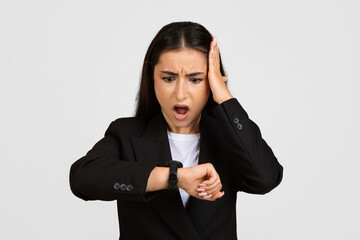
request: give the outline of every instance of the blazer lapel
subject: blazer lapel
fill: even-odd
[[[209,130],[216,126],[212,125],[208,115],[204,110],[200,121],[200,145],[199,158],[198,165],[206,163],[212,163],[213,161],[214,154],[212,154],[209,148],[210,144],[209,144],[212,138],[211,133]],[[194,200],[199,200],[195,198],[191,196],[190,196],[186,209],[188,213],[192,207]]]
[[[158,166],[166,166],[166,163],[171,160],[171,154],[169,144],[167,138],[167,133],[165,121],[161,113],[150,119],[143,133],[140,137],[134,136],[130,136],[131,141],[133,145],[136,159],[139,161],[149,161],[154,163]]]
[[[215,119],[211,117],[204,111],[203,112],[200,124],[200,147],[199,160],[198,164],[211,163],[215,163],[216,158],[218,149],[216,145],[216,139],[218,139],[216,128],[217,124]],[[207,223],[206,220],[210,220],[216,215],[214,211],[218,210],[215,206],[219,201],[219,199],[214,202],[210,201],[202,200],[191,196],[186,209],[187,213],[193,224],[195,228],[199,231],[204,228],[205,228]],[[204,219],[207,215],[213,217]],[[202,215],[202,219],[198,218]]]
[[[200,124],[200,145],[199,160],[198,164],[208,163],[209,162],[211,163],[214,156],[211,152],[209,148],[210,145],[211,147],[211,140],[213,139],[212,134],[211,129],[215,127],[215,126],[211,124],[209,117],[204,110],[203,112]]]

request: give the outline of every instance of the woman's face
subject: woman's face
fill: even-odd
[[[154,86],[157,99],[161,107],[162,113],[168,125],[168,130],[175,133],[190,134],[199,132],[199,125],[201,117],[201,112],[207,102],[210,93],[210,89],[207,77],[207,56],[203,53],[193,49],[186,48],[176,51],[168,51],[161,54],[158,62],[154,68]]]

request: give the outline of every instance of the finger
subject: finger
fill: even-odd
[[[224,194],[226,192],[219,192],[215,194],[214,194],[210,197],[209,197],[204,200],[214,201],[219,198],[221,198]]]
[[[209,201],[212,196],[211,194],[209,195],[203,196],[204,199],[209,199]]]
[[[220,184],[221,184],[221,181],[219,177],[216,177],[216,179],[214,178],[215,181],[211,183],[207,183],[206,186],[200,188],[206,189],[206,191],[210,191],[211,190]]]
[[[215,194],[214,194],[212,198],[215,200],[224,196],[225,192],[223,191],[224,192],[219,192]]]
[[[207,194],[206,192],[202,192],[198,193],[198,195],[199,197],[203,197],[211,194]]]
[[[217,68],[217,65],[219,65],[219,44],[217,38],[215,37],[214,52],[214,62]]]
[[[213,201],[215,201],[217,199],[222,197],[222,195],[223,197],[225,192],[219,192],[214,195],[208,195],[203,197],[204,200]]]
[[[210,189],[206,189],[206,191],[198,191],[199,196],[213,195],[219,192],[222,188],[222,186],[220,182],[219,184],[215,185],[211,188]]]
[[[211,192],[219,186],[221,185],[221,182],[219,178],[217,181],[215,181],[212,185],[208,185],[203,187],[199,187],[199,189],[204,189],[199,191],[200,193],[200,191],[203,192],[209,192],[207,193]]]
[[[216,51],[216,37],[213,37],[213,39],[210,44],[209,60],[209,64],[211,61],[213,64],[214,60],[214,57],[216,54],[215,55]]]
[[[214,185],[205,187],[197,188],[198,194],[198,196],[202,196],[213,195],[216,193],[217,193],[222,189],[222,185],[220,181],[217,181]]]
[[[213,71],[213,64],[214,60],[213,59],[214,53],[213,53],[214,51],[213,40],[210,45],[210,49],[208,59],[209,68],[208,71],[211,72]]]
[[[215,49],[214,48],[216,47],[217,41],[216,36],[214,36],[211,43],[213,43],[211,45],[212,47],[213,53]]]
[[[215,201],[215,200],[224,196],[225,192],[223,191],[221,192],[217,192],[216,194],[212,194],[204,195],[200,196],[200,199],[211,201]]]
[[[208,187],[213,185],[219,178],[217,175],[218,174],[213,173],[212,174],[209,179],[202,182],[202,184],[205,184],[206,186],[206,187],[204,186],[203,188],[207,189]]]
[[[199,186],[199,188],[203,188],[207,186],[206,184],[200,183]]]
[[[214,39],[215,38],[213,38],[210,44],[209,57],[209,59],[212,55],[213,53],[214,43],[215,45]]]
[[[220,69],[219,56],[219,52],[217,47],[215,38],[214,38],[211,45],[211,52],[209,55],[209,67],[208,74],[209,78],[211,78],[215,79],[219,76],[221,76]]]
[[[206,191],[207,194],[212,194],[213,195],[220,191],[222,188],[221,182],[220,184],[219,184],[210,190]]]
[[[210,186],[214,184],[219,178],[220,180],[220,178],[215,169],[212,166],[212,169],[210,169],[209,179],[205,180],[202,182],[200,183],[207,185],[205,186]]]

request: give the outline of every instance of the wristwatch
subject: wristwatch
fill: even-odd
[[[177,183],[178,183],[177,173],[178,169],[183,167],[182,163],[179,161],[173,160],[168,163],[170,169],[169,173],[169,177],[168,181],[169,185],[168,189],[173,191],[178,189]]]

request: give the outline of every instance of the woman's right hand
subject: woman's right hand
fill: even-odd
[[[199,199],[213,201],[223,196],[225,192],[220,192],[222,186],[220,178],[214,167],[211,163],[207,163],[185,168],[178,168],[178,187],[183,189],[190,195]]]

